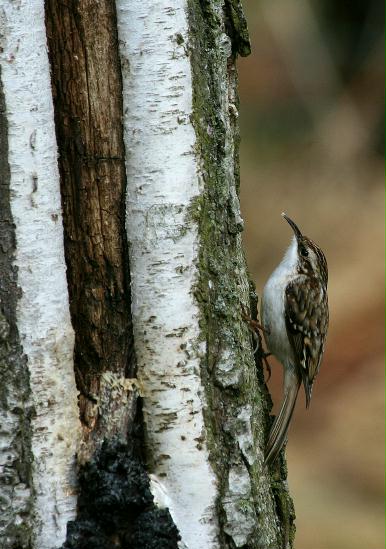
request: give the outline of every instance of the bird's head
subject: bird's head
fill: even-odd
[[[297,259],[298,257],[297,268],[299,273],[320,278],[325,287],[327,286],[328,278],[328,273],[327,262],[323,252],[317,244],[316,244],[310,239],[302,234],[300,230],[293,220],[288,217],[285,213],[282,213],[282,217],[287,221],[293,230],[297,245]]]

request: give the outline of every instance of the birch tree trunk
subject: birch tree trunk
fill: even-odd
[[[75,451],[80,432],[73,367],[73,330],[71,326],[63,247],[63,237],[57,156],[48,60],[47,56],[43,1],[18,3],[5,0],[0,7],[1,45],[1,207],[1,295],[0,471],[0,545],[5,548],[34,546],[40,549],[49,549],[60,544],[65,536],[67,521],[74,515],[76,503],[75,486]]]
[[[263,468],[263,448],[269,425],[270,400],[266,390],[261,363],[254,356],[250,332],[242,317],[242,307],[255,309],[256,298],[249,280],[241,240],[243,224],[239,208],[238,109],[236,58],[249,53],[248,32],[239,0],[177,0],[173,2],[142,0],[45,0],[5,0],[0,7],[1,72],[0,89],[0,239],[0,375],[0,548],[13,549],[178,547],[193,549],[272,549],[293,547],[293,506],[286,488],[286,470],[284,460],[271,472]]]

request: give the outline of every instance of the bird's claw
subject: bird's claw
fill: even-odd
[[[270,331],[262,326],[258,321],[254,319],[249,315],[247,314],[246,307],[242,304],[241,303],[242,316],[243,320],[247,322],[252,332],[256,334],[259,330],[263,332],[263,333],[270,334]]]
[[[242,319],[248,324],[249,328],[253,335],[256,341],[256,344],[253,349],[253,353],[255,354],[260,351],[260,356],[268,372],[268,376],[267,383],[271,376],[271,368],[266,358],[271,355],[271,353],[262,351],[262,340],[261,336],[260,331],[264,333],[269,334],[269,330],[265,328],[256,320],[251,318],[251,317],[247,312],[246,307],[241,303]]]

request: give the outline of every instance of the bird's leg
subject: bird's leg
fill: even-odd
[[[246,321],[249,325],[251,329],[254,333],[258,333],[259,330],[265,333],[270,334],[269,330],[265,329],[257,320],[252,318],[247,312],[246,308],[242,303],[241,305],[242,317],[244,321]]]
[[[269,381],[271,374],[271,368],[268,362],[267,357],[272,354],[264,351],[262,345],[262,338],[260,332],[269,333],[258,321],[252,318],[247,312],[245,306],[241,303],[242,316],[243,320],[248,324],[249,328],[252,333],[253,337],[256,341],[256,344],[253,350],[255,355],[259,351],[259,356],[263,362],[268,372],[268,377],[267,381]]]
[[[265,333],[270,334],[269,330],[265,329],[259,322],[251,317],[247,314],[245,306],[241,303],[242,315],[242,319],[248,323],[250,327],[252,332],[256,334],[259,330]]]

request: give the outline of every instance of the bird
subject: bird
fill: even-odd
[[[291,243],[280,263],[270,276],[263,290],[261,305],[261,318],[264,336],[269,352],[279,360],[283,367],[284,394],[280,410],[272,425],[264,453],[264,464],[268,466],[274,463],[286,441],[288,431],[300,386],[303,382],[306,400],[306,409],[310,404],[313,385],[319,371],[324,351],[329,319],[327,287],[328,281],[328,270],[326,258],[320,247],[309,238],[303,235],[295,222],[282,212],[282,217],[287,221],[294,233]]]

